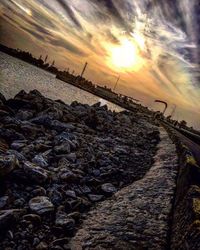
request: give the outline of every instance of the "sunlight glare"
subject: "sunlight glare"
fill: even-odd
[[[123,70],[128,70],[126,71],[132,70],[136,70],[136,71],[141,68],[141,61],[139,53],[139,49],[138,49],[136,44],[133,42],[127,39],[125,39],[121,41],[121,44],[110,48],[110,54],[109,63],[112,67]]]

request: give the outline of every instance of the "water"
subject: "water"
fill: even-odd
[[[0,53],[0,92],[7,98],[12,98],[22,89],[29,93],[30,90],[37,89],[45,96],[52,99],[60,99],[69,105],[73,101],[77,101],[82,103],[91,105],[100,101],[102,105],[107,104],[110,110],[114,110],[118,112],[124,109],[101,98],[98,97],[55,78],[55,75],[52,74],[34,66],[15,58],[1,52]]]

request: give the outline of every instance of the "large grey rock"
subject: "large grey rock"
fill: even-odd
[[[41,215],[54,211],[54,206],[50,201],[48,197],[44,196],[39,196],[32,198],[29,202],[29,206],[32,212],[34,212],[40,215]]]

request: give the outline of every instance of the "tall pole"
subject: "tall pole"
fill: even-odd
[[[113,92],[114,92],[120,79],[120,75],[119,75],[115,84],[114,89],[113,87]]]
[[[87,62],[86,62],[82,71],[81,76],[82,78],[85,71],[88,64]]]

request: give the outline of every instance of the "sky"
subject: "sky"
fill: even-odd
[[[36,57],[48,55],[50,61],[54,60],[57,67],[63,70],[69,67],[71,72],[74,70],[76,74],[80,74],[85,62],[88,61],[88,67],[85,73],[85,77],[100,85],[113,88],[119,75],[120,79],[116,91],[140,100],[143,104],[155,109],[162,109],[159,103],[154,103],[155,98],[165,101],[169,104],[168,114],[177,106],[174,118],[179,120],[186,119],[190,125],[200,128],[200,108],[199,104],[200,96],[200,75],[199,71],[200,57],[200,0],[95,0],[0,0],[0,42],[10,47],[17,48],[31,52]]]

